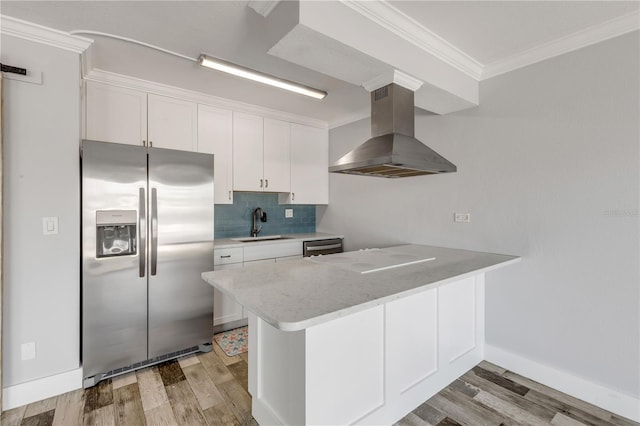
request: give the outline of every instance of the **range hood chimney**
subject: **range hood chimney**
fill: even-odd
[[[456,166],[414,137],[414,92],[396,83],[392,83],[371,91],[371,138],[342,157],[333,165],[329,167],[329,172],[376,176],[390,178],[408,177],[431,174],[457,172]]]

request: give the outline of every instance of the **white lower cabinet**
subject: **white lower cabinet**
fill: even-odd
[[[275,259],[273,258],[270,258],[266,259],[262,259],[247,261],[244,262],[244,267],[249,267],[258,265],[262,265],[266,264],[275,263]]]
[[[213,324],[214,326],[242,319],[244,316],[243,311],[243,307],[228,296],[225,295],[217,289],[214,289],[214,315]],[[242,268],[244,264],[240,263],[220,265],[215,266],[215,270],[220,270],[238,268]]]
[[[356,424],[368,425],[393,424],[482,360],[484,344],[484,274],[480,273],[421,292],[297,331],[280,331],[253,314],[249,314],[249,391],[252,396],[252,414],[259,424]]]
[[[214,270],[221,270],[284,262],[296,260],[302,258],[302,242],[298,241],[296,242],[290,242],[270,244],[265,242],[257,243],[251,243],[247,246],[220,248],[214,250]],[[229,297],[225,295],[218,290],[214,288],[214,326],[223,324],[242,319],[247,318],[248,312],[239,304]]]
[[[302,259],[304,257],[301,255],[292,255],[294,256],[288,256],[274,258],[276,263],[281,263],[291,261]]]

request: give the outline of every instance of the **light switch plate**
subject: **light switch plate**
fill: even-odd
[[[23,343],[21,347],[22,357],[22,361],[26,360],[35,359],[36,355],[35,342],[29,342],[27,343]]]
[[[454,213],[454,222],[463,223],[470,223],[471,219],[471,217],[470,213]]]
[[[58,233],[58,217],[43,217],[42,222],[43,235],[57,235]]]
[[[292,208],[287,208],[289,209],[285,209],[285,218],[292,218],[294,214]]]

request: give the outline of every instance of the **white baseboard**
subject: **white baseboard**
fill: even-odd
[[[621,416],[640,422],[640,399],[594,383],[573,374],[526,358],[508,351],[489,345],[485,345],[485,359],[490,362],[557,390]]]
[[[71,391],[78,389],[82,387],[82,368],[78,368],[70,371],[20,384],[7,387],[2,389],[2,410],[4,411]]]

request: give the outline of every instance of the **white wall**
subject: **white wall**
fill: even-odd
[[[79,170],[80,102],[79,54],[27,41],[2,34],[1,62],[43,72],[42,85],[5,79],[5,257],[3,386],[7,387],[79,368],[79,309],[80,211]],[[42,217],[58,216],[60,235],[42,236]],[[36,360],[21,361],[21,344],[32,341],[36,343]]]
[[[639,38],[636,32],[481,82],[479,108],[444,116],[420,114],[416,117],[416,136],[458,166],[458,173],[395,180],[334,174],[330,178],[330,205],[318,209],[318,231],[344,232],[347,249],[409,242],[521,255],[523,262],[488,274],[486,304],[487,344],[581,378],[637,399],[640,394],[639,220]],[[368,119],[335,129],[330,132],[330,162],[335,160],[370,136]],[[453,223],[453,212],[471,212],[471,224]]]

